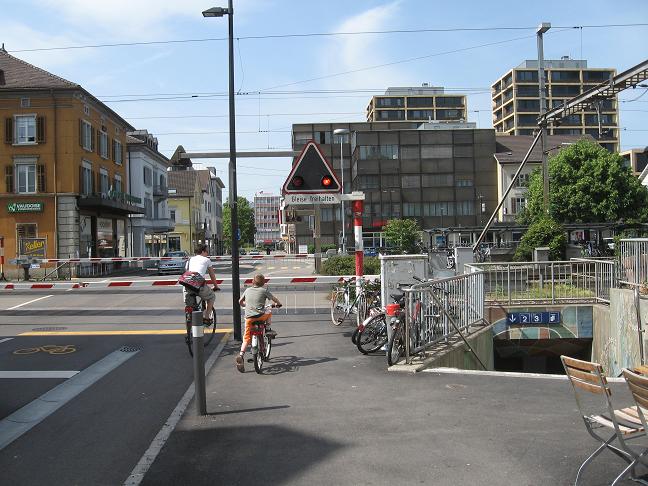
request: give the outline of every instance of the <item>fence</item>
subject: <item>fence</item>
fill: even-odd
[[[615,269],[616,263],[612,260],[574,259],[567,261],[559,261],[504,263],[483,263],[468,265],[469,270],[484,272],[485,300],[487,304],[503,304],[510,305],[533,304],[582,303],[609,303],[610,288],[617,286],[618,282]]]
[[[476,272],[415,285],[409,289],[405,289],[406,303],[405,335],[410,337],[406,342],[406,361],[410,363],[410,355],[421,352],[437,343],[448,342],[454,336],[470,332],[471,327],[484,322],[484,272]]]
[[[619,280],[623,283],[635,286],[644,286],[648,285],[648,238],[638,238],[634,239],[624,239],[620,241],[619,248]]]

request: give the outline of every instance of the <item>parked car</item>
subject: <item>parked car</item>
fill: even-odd
[[[158,267],[158,274],[161,275],[168,273],[175,274],[180,274],[184,273],[185,266],[188,255],[186,251],[172,251],[165,254],[164,257],[171,257],[171,260],[160,260]]]
[[[245,249],[243,248],[239,248],[239,255],[246,255],[247,253]]]
[[[253,250],[249,251],[248,255],[261,255],[261,252],[257,250]]]
[[[378,255],[376,248],[368,247],[369,248],[364,248],[364,254],[365,256],[374,257]]]

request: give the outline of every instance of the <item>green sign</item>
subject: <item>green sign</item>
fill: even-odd
[[[9,213],[17,213],[38,212],[42,212],[44,207],[44,202],[12,202],[7,204],[7,208]]]

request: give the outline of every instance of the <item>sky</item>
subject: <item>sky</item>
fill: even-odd
[[[574,59],[587,59],[589,67],[616,68],[619,73],[648,58],[648,0],[570,0],[546,0],[542,2],[465,0],[457,2],[430,0],[355,1],[261,0],[234,0],[234,31],[237,151],[291,150],[291,126],[295,123],[362,122],[371,96],[383,93],[388,86],[444,86],[447,93],[466,93],[470,120],[480,128],[492,128],[490,85],[508,70],[538,56],[535,30],[542,21],[553,24],[544,41],[545,60],[567,55]],[[118,113],[137,129],[146,129],[158,138],[160,151],[169,157],[180,143],[188,151],[229,151],[227,18],[204,18],[200,12],[214,6],[226,6],[226,0],[112,0],[108,2],[80,0],[0,0],[0,40],[11,54],[80,85]],[[289,158],[238,158],[238,194],[249,199],[258,191],[278,193],[291,167]],[[648,146],[648,89],[638,88],[620,94],[621,150]],[[197,160],[196,167],[215,166],[228,191],[227,159]]]

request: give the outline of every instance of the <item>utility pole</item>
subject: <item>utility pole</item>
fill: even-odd
[[[538,72],[540,113],[541,118],[546,112],[546,103],[544,58],[543,47],[543,35],[551,28],[551,24],[543,22],[537,29]],[[545,213],[549,213],[549,171],[546,147],[547,141],[547,125],[546,121],[543,117],[540,124],[541,136],[541,151],[543,179],[543,208]]]

